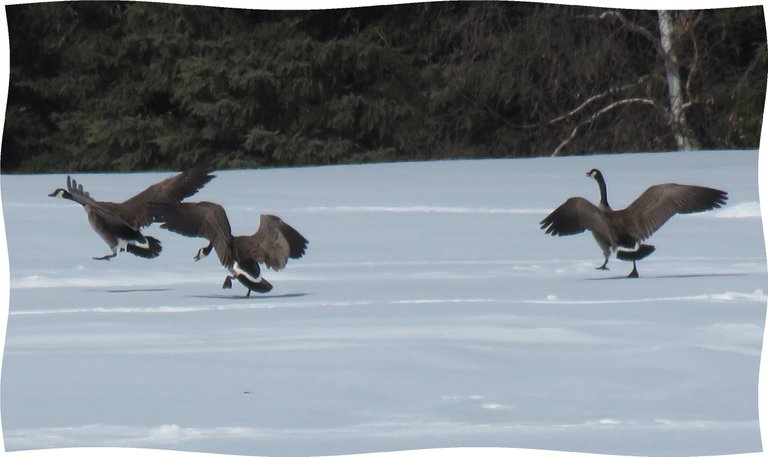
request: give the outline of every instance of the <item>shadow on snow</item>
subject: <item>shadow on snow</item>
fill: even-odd
[[[232,295],[220,294],[198,295],[190,295],[189,297],[199,298],[222,299],[232,300],[233,299],[251,299],[260,300],[282,298],[294,298],[303,297],[309,294],[307,293],[285,293],[287,294],[273,295],[254,295],[247,297],[244,295]]]
[[[591,281],[602,280],[625,279],[651,279],[649,278],[658,279],[686,278],[709,277],[718,277],[741,276],[746,276],[751,273],[700,273],[698,274],[683,274],[661,275],[641,275],[637,278],[629,278],[625,275],[621,276],[616,276],[592,278],[585,278],[583,279]]]

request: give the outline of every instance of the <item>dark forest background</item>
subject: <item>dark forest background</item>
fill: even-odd
[[[100,2],[65,2],[6,6],[11,57],[9,94],[1,155],[2,172],[121,171],[182,168],[206,156],[220,168],[278,166],[486,157],[522,157],[630,151],[664,151],[680,149],[681,134],[701,149],[758,148],[768,69],[764,15],[762,7],[670,12],[672,55],[664,45],[659,12],[506,2],[446,2],[310,11],[265,11],[144,3]],[[670,109],[670,76],[680,81],[680,109]]]

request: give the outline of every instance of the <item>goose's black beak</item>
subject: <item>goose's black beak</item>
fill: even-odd
[[[55,191],[53,192],[47,195],[50,197],[56,197],[56,193]]]

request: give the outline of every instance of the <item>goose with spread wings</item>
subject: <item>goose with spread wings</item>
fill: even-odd
[[[92,257],[96,260],[109,260],[123,251],[145,258],[153,258],[158,256],[162,249],[160,241],[153,237],[143,235],[140,230],[154,222],[154,218],[149,212],[149,207],[154,204],[167,204],[176,203],[194,194],[213,178],[207,165],[202,164],[194,167],[150,186],[138,194],[121,203],[98,201],[92,198],[83,186],[69,176],[67,178],[67,189],[59,188],[49,194],[50,197],[61,198],[77,202],[83,206],[92,229],[107,243],[112,253],[99,257]]]
[[[251,291],[262,293],[269,292],[273,287],[261,274],[260,263],[276,271],[284,268],[289,259],[298,259],[304,255],[308,242],[300,233],[277,216],[266,214],[261,214],[259,229],[251,236],[233,236],[227,215],[223,207],[215,203],[203,201],[204,202],[188,202],[172,205],[153,205],[153,213],[164,223],[160,227],[185,236],[205,238],[209,241],[208,245],[199,249],[194,258],[195,262],[206,256],[214,249],[221,263],[231,273],[225,279],[222,288],[231,288],[231,280],[236,279],[248,289],[246,297],[250,296]]]
[[[540,222],[541,229],[554,236],[574,235],[589,230],[602,250],[605,261],[597,269],[607,270],[607,263],[612,252],[616,252],[618,260],[633,261],[633,269],[628,277],[638,277],[636,262],[648,256],[655,250],[655,246],[641,243],[647,239],[675,214],[684,214],[700,212],[720,207],[726,204],[727,192],[707,187],[669,183],[651,186],[626,208],[621,210],[612,210],[608,202],[606,184],[601,171],[593,169],[586,174],[597,181],[600,191],[600,203],[596,205],[581,197],[571,197]]]

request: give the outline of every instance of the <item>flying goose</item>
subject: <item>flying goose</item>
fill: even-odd
[[[621,210],[612,210],[607,200],[607,189],[602,173],[596,169],[592,169],[586,174],[597,181],[600,191],[600,201],[598,207],[582,197],[571,197],[540,222],[542,229],[554,236],[574,235],[590,229],[606,260],[596,269],[607,270],[609,255],[615,251],[618,259],[633,262],[633,270],[627,277],[638,278],[636,261],[645,258],[655,250],[655,246],[640,243],[648,238],[675,214],[685,214],[699,212],[721,207],[726,204],[727,192],[707,187],[669,183],[651,186],[626,208]]]
[[[58,188],[48,196],[67,199],[81,204],[84,208],[91,226],[107,244],[111,250],[111,254],[92,258],[96,260],[109,260],[117,255],[118,251],[126,251],[138,256],[146,258],[156,258],[162,249],[160,241],[155,238],[141,234],[139,230],[155,221],[148,210],[150,204],[176,203],[194,194],[214,177],[207,165],[199,165],[150,186],[140,193],[121,203],[98,201],[92,198],[82,185],[67,176],[67,189]]]
[[[284,268],[289,258],[298,259],[304,255],[308,242],[300,233],[276,216],[267,214],[261,214],[259,229],[251,236],[232,236],[230,224],[224,208],[214,202],[202,202],[188,202],[171,205],[153,205],[153,212],[159,220],[164,223],[160,227],[185,236],[206,238],[209,242],[207,246],[200,248],[194,258],[195,262],[205,257],[214,249],[221,263],[231,273],[225,279],[222,288],[231,288],[231,280],[236,279],[248,289],[246,297],[250,296],[251,291],[263,293],[269,292],[274,286],[261,276],[260,263],[276,271]]]

